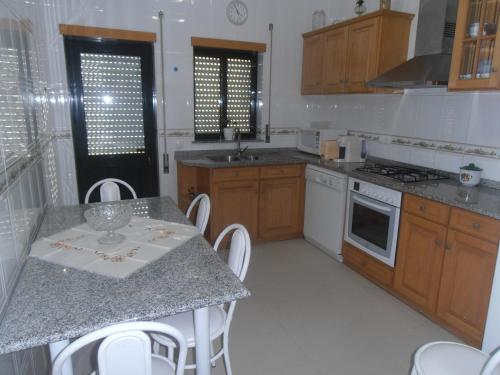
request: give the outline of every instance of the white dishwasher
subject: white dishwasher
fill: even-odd
[[[342,261],[342,246],[344,226],[347,191],[347,176],[336,172],[312,165],[308,165],[306,169],[306,192],[305,203],[304,236],[307,241],[318,247],[339,261]]]

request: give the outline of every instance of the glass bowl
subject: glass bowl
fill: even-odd
[[[122,204],[118,204],[105,204],[90,208],[84,212],[84,216],[89,226],[96,231],[106,231],[106,234],[98,238],[99,243],[107,245],[111,245],[121,243],[125,238],[125,236],[114,231],[123,227],[129,223],[132,215],[133,210],[130,205]]]

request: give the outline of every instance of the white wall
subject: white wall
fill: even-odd
[[[225,7],[229,0],[195,0],[185,1],[87,0],[81,1],[51,0],[45,9],[46,27],[51,71],[50,84],[56,94],[53,99],[53,121],[59,134],[58,148],[62,204],[76,203],[77,199],[70,124],[66,76],[62,40],[57,29],[58,23],[67,23],[131,29],[158,32],[158,21],[153,18],[161,8],[166,14],[166,38],[165,42],[166,62],[166,90],[168,146],[172,170],[169,175],[160,174],[161,193],[176,196],[176,176],[173,153],[178,149],[220,148],[220,145],[192,145],[193,110],[192,61],[191,36],[197,36],[265,42],[269,40],[268,25],[271,21],[275,28],[271,123],[274,129],[295,129],[315,121],[329,121],[333,126],[382,135],[404,136],[414,143],[423,140],[439,140],[461,145],[489,146],[495,148],[500,142],[497,123],[499,94],[449,94],[437,92],[420,92],[403,95],[354,95],[304,97],[300,95],[302,52],[301,34],[311,29],[312,12],[317,9],[325,9],[328,21],[353,17],[353,1],[337,0],[248,0],[249,18],[245,25],[238,27],[231,25],[225,18]],[[485,169],[484,177],[500,180],[500,170],[496,152],[494,157],[471,156],[458,152],[447,152],[390,144],[394,139],[388,139],[389,145],[384,142],[369,142],[369,152],[376,156],[398,155],[403,161],[410,160],[418,164],[454,171],[464,162],[475,161]],[[263,68],[263,104],[261,116],[265,125],[267,117],[269,58],[265,53]],[[295,136],[273,134],[271,145],[253,143],[250,147],[293,146],[296,141]],[[393,0],[393,9],[414,13],[418,12],[418,0]],[[159,42],[155,49],[158,99],[162,98],[159,69]],[[410,40],[409,57],[413,55],[418,14],[414,19]],[[367,0],[368,11],[377,10],[379,0]],[[162,128],[162,109],[158,104],[158,129]],[[163,140],[159,137],[159,154],[163,153]]]
[[[2,61],[2,82],[0,82],[0,151],[0,318],[5,310],[9,297],[12,293],[27,256],[31,242],[42,219],[44,210],[53,198],[57,198],[57,191],[47,179],[54,175],[54,158],[52,144],[47,126],[46,97],[44,91],[46,52],[41,14],[41,4],[29,1],[0,0],[0,53]],[[0,356],[0,375],[27,374],[49,374],[47,348],[40,347]],[[23,130],[34,125],[33,117],[27,120],[18,110],[21,85],[24,89],[31,86],[34,90],[30,95],[30,109],[36,112],[38,140],[32,144],[37,147],[28,152],[26,139],[22,136]],[[19,65],[6,67],[12,54],[23,54],[24,60],[30,62],[31,77],[27,76],[25,68]],[[20,32],[25,37],[24,41],[16,37]],[[11,151],[8,160],[6,154],[7,150]]]

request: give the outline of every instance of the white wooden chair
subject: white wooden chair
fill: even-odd
[[[208,222],[210,213],[211,205],[209,196],[206,194],[199,194],[191,203],[188,208],[186,215],[189,219],[193,210],[199,202],[198,210],[195,222],[195,225],[203,236],[206,229]]]
[[[89,199],[92,193],[96,188],[100,186],[100,196],[101,202],[105,202],[116,201],[121,200],[121,196],[120,191],[118,184],[125,186],[131,193],[134,199],[138,199],[136,193],[132,187],[126,182],[122,180],[114,178],[108,178],[99,181],[92,185],[88,191],[85,197],[84,203],[89,203]]]
[[[433,342],[424,345],[417,350],[414,357],[414,362],[411,375],[500,375],[500,349],[491,355],[469,346],[462,344],[451,342]]]
[[[236,300],[226,305],[209,307],[209,320],[211,347],[212,351],[211,356],[211,360],[212,366],[215,366],[215,361],[223,356],[227,374],[232,375],[229,353],[229,330],[236,305]],[[239,224],[232,224],[224,229],[218,237],[213,248],[217,251],[222,241],[228,233],[234,231],[231,239],[228,260],[228,265],[238,278],[243,282],[248,269],[251,252],[251,242],[249,234],[245,227]],[[194,331],[193,316],[193,312],[187,312],[159,320],[159,322],[165,323],[179,329],[183,334],[186,337],[188,348],[196,348]],[[155,353],[159,353],[160,345],[167,347],[168,357],[172,361],[175,344],[170,340],[154,334],[152,336],[155,341],[153,348]],[[213,352],[213,342],[222,336],[222,348],[216,353]],[[186,365],[186,369],[196,369],[196,364]]]
[[[98,371],[94,372],[100,375],[182,375],[184,371],[187,349],[186,339],[178,329],[158,322],[132,322],[130,323],[123,323],[103,328],[88,334],[76,340],[62,350],[53,363],[52,375],[61,375],[64,363],[76,352],[87,345],[99,340],[104,339],[99,345],[97,355]],[[151,339],[146,332],[155,334],[162,338],[167,336],[175,341],[179,348],[179,354],[177,364],[167,358],[151,353]]]

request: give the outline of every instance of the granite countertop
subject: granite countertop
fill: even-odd
[[[382,176],[376,176],[355,170],[365,163],[339,163],[331,161],[323,161],[319,157],[301,152],[294,148],[247,150],[247,153],[264,156],[261,160],[250,162],[235,162],[231,163],[210,161],[207,156],[226,154],[232,153],[226,150],[194,151],[175,152],[175,159],[186,165],[211,168],[219,168],[281,164],[290,164],[307,163],[363,180],[399,191],[438,201],[456,207],[494,218],[500,219],[500,189],[483,186],[469,188],[461,185],[456,176],[446,180],[405,184],[393,179]],[[377,159],[375,160],[395,164],[402,164],[393,161]]]
[[[79,336],[111,324],[127,321],[151,320],[202,307],[219,304],[248,297],[250,293],[214,251],[209,243],[199,235],[125,279],[116,279],[61,266],[35,258],[28,257],[4,317],[0,324],[0,354],[21,350]],[[169,197],[132,200],[134,215],[188,224],[188,220]],[[84,222],[83,213],[88,205],[49,208],[38,236],[46,236]]]

